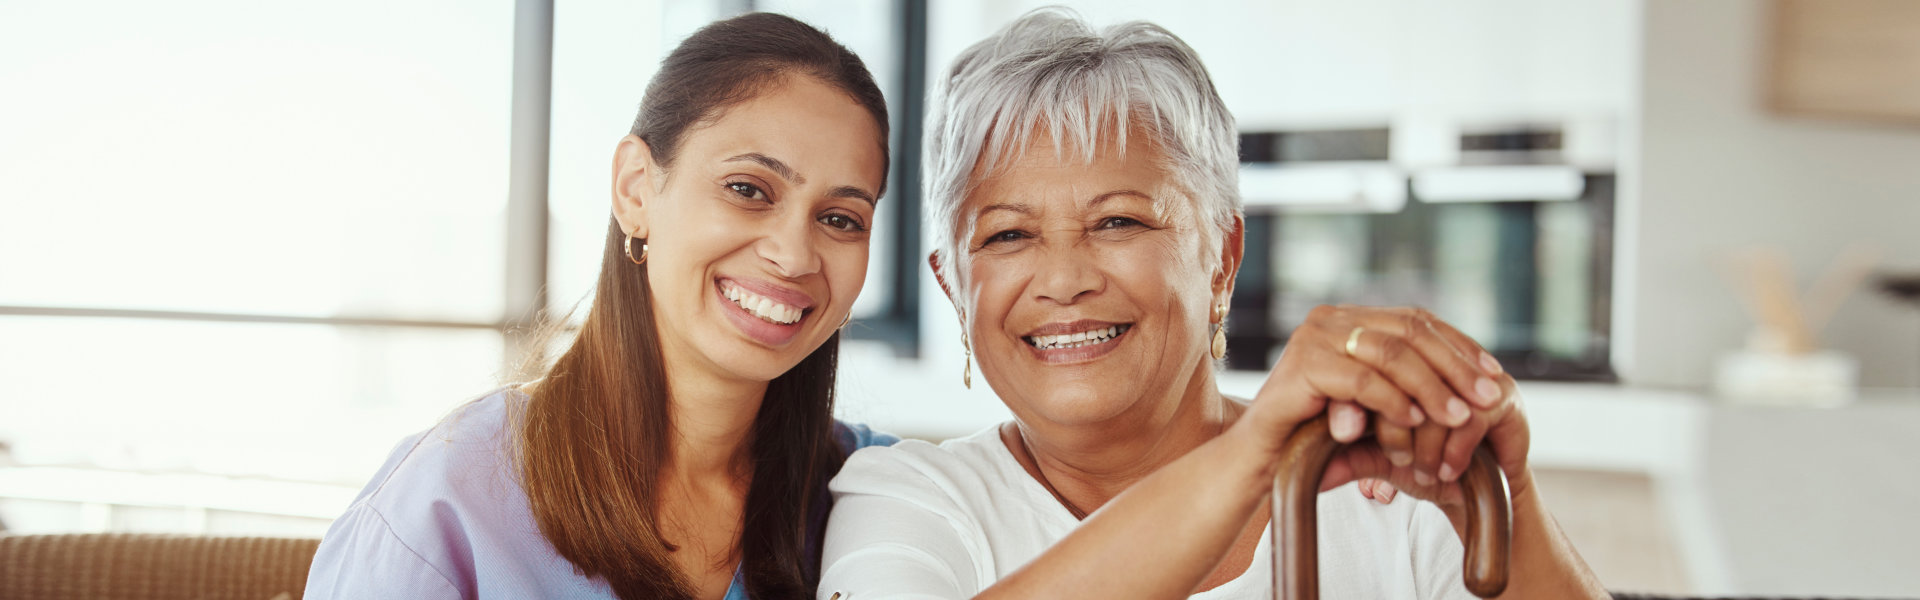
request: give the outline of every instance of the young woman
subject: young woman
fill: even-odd
[[[825,484],[853,448],[892,440],[831,419],[838,336],[864,280],[870,225],[886,179],[888,130],[884,99],[859,59],[822,32],[787,17],[752,13],[708,26],[674,49],[650,84],[631,133],[619,142],[612,165],[612,216],[594,301],[572,346],[534,383],[503,388],[465,405],[431,430],[405,440],[323,539],[305,591],[309,598],[621,597],[626,598],[794,598],[809,595],[817,579],[819,542],[828,503]]]

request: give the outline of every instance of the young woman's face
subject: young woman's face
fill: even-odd
[[[754,98],[726,109],[715,122],[689,129],[668,172],[646,159],[650,173],[629,178],[620,164],[633,162],[630,138],[616,158],[616,211],[623,190],[641,197],[639,215],[621,221],[630,232],[638,224],[650,247],[647,261],[656,322],[672,367],[706,368],[725,378],[768,382],[796,365],[829,338],[844,321],[865,280],[870,233],[885,162],[879,129],[872,116],[846,93],[807,76],[791,76]]]

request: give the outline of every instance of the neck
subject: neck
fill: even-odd
[[[1060,426],[1033,426],[1020,421],[1002,430],[1003,439],[1025,463],[1030,473],[1036,473],[1072,506],[1086,513],[1093,512],[1134,483],[1217,436],[1239,414],[1241,407],[1218,393],[1210,365],[1200,361],[1186,385],[1174,391],[1176,397],[1157,401],[1143,400],[1141,405],[1148,414],[1122,416],[1112,426],[1082,427]],[[1022,443],[1027,452],[1017,451]]]
[[[720,478],[737,480],[750,474],[751,432],[768,386],[766,381],[746,381],[718,376],[710,370],[678,364],[669,356],[665,361],[669,378],[669,458],[664,470],[669,480],[688,482]]]

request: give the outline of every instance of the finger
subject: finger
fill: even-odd
[[[1489,427],[1486,436],[1503,471],[1511,478],[1518,478],[1525,472],[1530,443],[1530,430],[1524,412],[1523,400],[1510,376],[1501,375],[1505,392],[1503,403],[1484,413]]]
[[[1415,481],[1422,486],[1431,486],[1438,482],[1437,475],[1444,452],[1444,444],[1451,429],[1437,423],[1431,423],[1414,430],[1414,461]]]
[[[1386,479],[1392,475],[1391,467],[1376,445],[1368,443],[1344,445],[1331,458],[1321,478],[1319,490],[1323,492],[1337,488],[1350,482],[1372,479]]]
[[[1390,504],[1399,491],[1389,482],[1383,480],[1378,481],[1373,491],[1373,499],[1383,504]]]
[[[1446,340],[1464,356],[1474,357],[1474,362],[1486,377],[1475,378],[1471,393],[1483,408],[1492,402],[1485,399],[1489,396],[1498,394],[1503,391],[1498,378],[1506,374],[1502,365],[1477,342],[1448,323],[1435,319],[1429,323],[1436,334]]]
[[[1343,443],[1350,443],[1360,438],[1365,432],[1367,413],[1365,409],[1354,403],[1341,401],[1332,403],[1328,408],[1330,432],[1336,441]]]
[[[1464,472],[1469,463],[1476,448],[1480,446],[1489,428],[1488,419],[1476,417],[1463,426],[1453,429],[1448,435],[1444,445],[1442,462],[1437,475],[1442,482],[1453,482]]]
[[[1379,415],[1383,420],[1407,427],[1416,426],[1426,421],[1426,417],[1409,396],[1395,383],[1373,367],[1353,358],[1322,352],[1313,365],[1301,367],[1303,377],[1316,395],[1339,400],[1350,400]]]
[[[1374,485],[1377,480],[1367,479],[1361,479],[1356,486],[1362,496],[1370,499],[1374,499]]]
[[[1385,422],[1378,422],[1375,428],[1375,436],[1376,440],[1392,465],[1398,467],[1406,467],[1412,464],[1413,449],[1411,429]]]
[[[1416,399],[1425,415],[1450,426],[1456,426],[1470,417],[1470,411],[1451,386],[1406,338],[1389,330],[1363,329],[1348,337],[1355,342],[1342,347],[1342,351],[1352,348],[1354,357],[1375,368],[1406,393]],[[1382,312],[1372,321],[1397,322],[1397,318]],[[1406,325],[1401,322],[1394,326],[1403,329]]]
[[[1449,384],[1460,395],[1481,408],[1492,405],[1501,391],[1491,376],[1498,373],[1488,371],[1485,365],[1491,362],[1497,370],[1499,364],[1487,353],[1451,326],[1423,309],[1414,308],[1401,310],[1399,318],[1403,319],[1407,340]],[[1456,336],[1442,333],[1442,327]]]

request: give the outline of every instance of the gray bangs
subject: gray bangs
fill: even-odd
[[[1103,139],[1112,139],[1124,150],[1129,133],[1149,135],[1171,170],[1215,227],[1201,229],[1208,240],[1217,240],[1241,210],[1237,186],[1238,140],[1232,115],[1226,109],[1196,53],[1175,35],[1154,24],[1136,21],[1116,25],[1096,33],[1070,9],[1044,8],[1029,13],[958,55],[929,108],[924,166],[929,225],[947,278],[956,282],[951,266],[958,250],[958,210],[978,179],[996,174],[1020,157],[1040,134],[1050,139],[1057,156],[1093,161]]]

